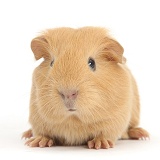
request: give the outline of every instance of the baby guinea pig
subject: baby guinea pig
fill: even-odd
[[[106,29],[97,27],[84,27],[79,29],[67,28],[61,28],[49,29],[43,32],[37,37],[32,40],[31,44],[31,48],[34,54],[36,61],[44,57],[44,61],[34,70],[30,102],[30,110],[29,121],[31,125],[31,129],[23,133],[23,137],[29,138],[26,144],[31,147],[50,147],[56,145],[88,145],[88,148],[100,149],[101,148],[107,149],[113,147],[118,139],[143,139],[149,137],[148,132],[138,126],[140,118],[140,106],[137,86],[134,78],[130,71],[125,64],[126,59],[123,56],[123,48],[116,40],[111,37]]]

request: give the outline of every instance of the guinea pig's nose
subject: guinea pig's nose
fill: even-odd
[[[65,90],[67,91],[60,92],[60,94],[63,99],[74,100],[77,98],[78,92],[79,91],[73,90]]]

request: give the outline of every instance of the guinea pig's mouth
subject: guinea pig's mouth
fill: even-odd
[[[73,108],[74,109],[68,109],[68,111],[72,112],[77,110]]]

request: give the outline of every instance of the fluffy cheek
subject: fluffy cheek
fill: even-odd
[[[101,92],[96,89],[91,89],[86,92],[83,92],[83,94],[79,96],[76,102],[77,114],[77,115],[81,121],[82,121],[89,124],[95,122],[95,123],[102,120],[106,119],[107,111],[107,107],[104,106],[104,101],[106,101],[106,99]]]
[[[53,123],[53,121],[55,121],[59,119],[62,120],[65,118],[65,107],[59,95],[52,92],[54,91],[48,88],[52,88],[50,87],[46,87],[45,89],[41,90],[42,91],[38,93],[37,98],[37,102],[38,112],[42,119],[45,121]]]

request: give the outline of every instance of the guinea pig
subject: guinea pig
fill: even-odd
[[[58,28],[45,30],[37,37],[31,41],[31,48],[37,61],[41,58],[45,59],[33,72],[31,93],[30,100],[29,121],[31,125],[31,129],[23,133],[23,137],[28,139],[25,143],[31,147],[50,147],[56,145],[63,145],[67,146],[80,145],[86,145],[90,148],[97,149],[103,148],[104,149],[112,148],[118,139],[145,139],[149,138],[148,132],[142,128],[138,127],[140,119],[140,106],[138,89],[134,78],[131,72],[126,65],[126,60],[123,56],[124,49],[115,39],[110,36],[107,29],[98,27],[85,27],[77,29],[67,28]]]

